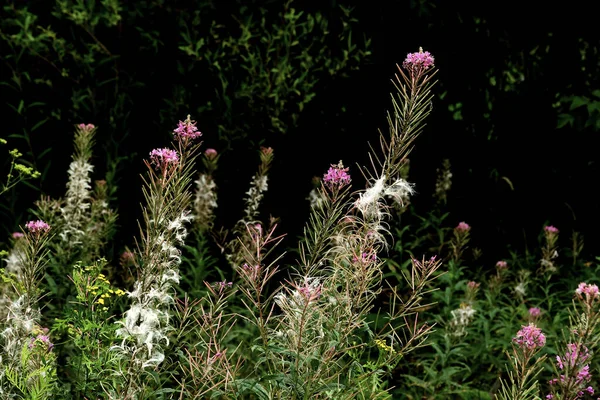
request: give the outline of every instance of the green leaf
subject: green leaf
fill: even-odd
[[[580,107],[588,104],[589,103],[589,99],[587,97],[581,96],[574,96],[572,102],[570,106],[570,110],[573,110]]]
[[[44,119],[35,124],[31,129],[31,132],[33,132],[46,123],[49,119],[48,117]]]
[[[559,114],[558,119],[557,125],[557,129],[559,129],[567,125],[567,124],[571,127],[573,126],[575,118],[572,115],[568,114]]]

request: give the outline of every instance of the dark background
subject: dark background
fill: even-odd
[[[354,7],[353,39],[371,38],[371,56],[344,77],[324,77],[316,84],[316,95],[301,114],[300,119],[283,134],[262,128],[260,109],[248,123],[255,126],[244,139],[225,139],[217,133],[221,122],[218,107],[201,114],[198,110],[210,100],[218,79],[205,71],[186,74],[179,69],[188,61],[178,49],[181,16],[193,11],[198,2],[137,2],[136,6],[126,5],[122,22],[113,27],[97,28],[96,35],[113,55],[106,64],[97,63],[77,81],[62,77],[59,71],[31,50],[17,62],[15,58],[23,48],[9,44],[16,27],[8,22],[24,4],[13,0],[3,8],[1,81],[0,108],[3,121],[0,136],[10,138],[46,175],[42,181],[20,186],[4,197],[1,224],[6,236],[26,221],[28,208],[41,193],[57,197],[63,195],[71,150],[72,124],[83,122],[99,125],[95,179],[101,179],[110,159],[121,158],[112,185],[120,219],[115,252],[132,243],[140,216],[142,159],[154,148],[166,146],[178,120],[191,113],[204,135],[205,145],[223,153],[217,176],[219,195],[218,223],[231,227],[242,215],[242,197],[257,166],[259,144],[273,147],[276,153],[264,209],[281,219],[280,230],[292,239],[299,235],[308,214],[307,196],[313,176],[322,175],[330,164],[343,160],[350,168],[356,189],[364,186],[355,163],[367,163],[367,143],[377,144],[378,129],[385,131],[393,74],[408,52],[418,51],[419,45],[434,55],[438,71],[433,110],[411,156],[410,181],[416,183],[415,209],[422,214],[432,208],[436,169],[446,157],[452,162],[453,184],[447,207],[450,227],[464,220],[472,226],[473,245],[483,249],[487,262],[507,256],[507,245],[517,250],[533,245],[546,222],[560,228],[564,245],[573,229],[583,233],[586,245],[584,252],[591,258],[598,242],[598,204],[595,187],[598,181],[598,100],[592,93],[598,88],[598,40],[597,15],[588,3],[490,2],[385,1],[321,2],[296,2],[293,7],[308,12],[321,12],[335,24],[340,4]],[[76,42],[82,34],[52,14],[53,2],[28,1],[28,10],[38,16],[37,24],[50,27],[83,49],[85,43]],[[239,12],[241,2],[210,2],[203,20],[229,21]],[[16,66],[21,75],[23,71],[51,81],[52,85],[23,84],[19,90],[13,90]],[[185,85],[191,94],[183,104],[165,107],[175,84]],[[27,102],[42,101],[46,104],[18,115],[13,108],[23,98]],[[277,10],[283,3],[272,1],[246,2],[250,11],[260,8]],[[73,92],[82,86],[93,89],[87,99],[75,104]],[[148,46],[143,32],[155,31],[161,43],[155,50]],[[42,117],[48,120],[25,140],[22,129],[31,129]],[[590,102],[571,110],[572,96],[584,96]],[[116,70],[119,86],[102,84],[107,76],[114,78]],[[118,106],[116,91],[126,95]]]

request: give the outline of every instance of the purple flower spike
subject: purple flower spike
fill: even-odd
[[[536,327],[534,324],[530,324],[527,326],[522,326],[522,329],[518,331],[517,335],[513,338],[513,342],[517,344],[520,348],[527,349],[531,349],[540,348],[544,346],[546,342],[546,339],[540,328]]]
[[[420,48],[419,52],[411,53],[408,54],[407,57],[403,63],[403,67],[408,70],[414,70],[419,69],[426,70],[434,66],[434,57],[427,51],[423,52],[422,48]]]
[[[189,114],[185,121],[179,121],[178,127],[173,131],[175,139],[182,141],[186,141],[192,139],[200,137],[203,133],[199,132],[196,126],[196,121],[191,121]]]
[[[348,172],[349,168],[344,168],[344,167],[341,161],[338,165],[332,165],[324,176],[323,180],[326,186],[331,190],[338,190],[347,185],[351,183],[351,178]]]
[[[50,230],[50,226],[45,222],[41,220],[37,220],[35,221],[30,221],[26,223],[26,227],[28,231],[34,234],[46,233]]]

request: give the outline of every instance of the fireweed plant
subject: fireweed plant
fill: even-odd
[[[267,176],[274,152],[269,148],[260,148],[261,163],[245,199],[246,211],[226,241],[216,242],[235,271],[234,276],[214,283],[206,282],[200,297],[191,298],[180,290],[180,268],[188,228],[218,240],[213,214],[217,201],[214,176],[219,154],[209,148],[202,154],[206,172],[199,175],[193,193],[193,180],[201,133],[189,116],[173,131],[173,146],[152,150],[145,162],[143,221],[134,251],[124,252],[117,263],[136,271],[135,282],[126,290],[115,285],[113,281],[126,282],[124,271],[103,258],[117,216],[108,206],[104,180],[91,185],[93,136],[97,128],[90,124],[76,125],[75,148],[64,199],[41,198],[32,212],[40,219],[29,221],[23,231],[14,233],[3,274],[4,320],[1,333],[0,384],[2,398],[102,398],[127,399],[158,398],[389,398],[385,376],[403,357],[424,344],[433,326],[421,321],[418,312],[441,263],[436,258],[413,258],[407,287],[390,287],[389,309],[371,313],[383,286],[382,273],[389,211],[394,204],[405,205],[414,188],[400,176],[401,167],[430,110],[435,72],[432,55],[422,51],[410,54],[397,73],[388,135],[381,134],[381,153],[371,153],[372,168],[360,168],[369,183],[368,189],[352,193],[350,170],[340,162],[326,171],[316,195],[323,201],[314,206],[300,246],[298,263],[285,269],[277,264],[282,255],[274,253],[281,238],[274,220],[266,224],[259,220],[259,206],[267,188]],[[280,271],[288,274],[281,285],[272,279]]]
[[[372,170],[362,170],[370,185],[366,190],[352,193],[349,169],[341,162],[331,165],[313,194],[319,200],[313,204],[308,224],[299,245],[299,259],[282,285],[272,290],[272,278],[283,269],[277,264],[281,257],[274,254],[282,235],[277,235],[275,222],[261,223],[256,212],[266,185],[266,172],[274,151],[267,148],[261,149],[261,164],[246,195],[244,216],[232,231],[237,234],[237,246],[220,246],[229,262],[234,256],[237,278],[207,285],[207,296],[190,327],[201,340],[191,351],[187,348],[180,381],[187,398],[231,397],[254,398],[389,398],[384,377],[406,354],[423,344],[432,327],[421,322],[416,311],[420,307],[440,264],[436,259],[414,259],[411,273],[406,276],[409,286],[408,290],[393,287],[389,310],[378,315],[371,312],[382,286],[382,254],[386,247],[386,220],[391,206],[404,203],[413,190],[411,185],[400,177],[400,170],[414,140],[420,132],[431,103],[434,71],[432,56],[425,51],[410,55],[400,69],[396,81],[397,94],[393,96],[394,111],[389,115],[389,135],[381,135],[381,154],[371,154]],[[255,334],[245,336],[249,343],[237,345],[222,332],[230,332],[240,338],[240,327]],[[244,306],[235,316],[224,307],[237,302]],[[208,193],[215,186],[207,185],[197,199],[214,199]],[[181,315],[188,313],[189,304],[185,301],[177,308]]]
[[[274,150],[265,146],[259,150],[259,165],[246,193],[241,218],[228,230],[216,219],[219,153],[214,149],[201,150],[200,132],[190,117],[176,125],[171,146],[148,150],[139,238],[113,262],[109,250],[117,214],[108,206],[107,185],[102,179],[92,186],[95,125],[82,124],[75,126],[75,147],[64,198],[41,198],[32,211],[35,217],[11,236],[2,274],[2,326],[0,330],[0,399],[203,399],[207,398],[270,399],[384,399],[397,398],[590,399],[598,387],[597,360],[600,296],[594,282],[599,267],[581,258],[582,238],[574,233],[572,247],[562,246],[559,229],[548,224],[541,230],[539,250],[520,255],[513,251],[490,267],[480,265],[482,251],[474,246],[478,227],[452,218],[445,210],[452,184],[451,162],[444,160],[435,186],[436,208],[426,216],[416,215],[409,199],[415,188],[408,182],[409,164],[408,155],[430,112],[436,71],[432,55],[421,50],[408,55],[395,77],[388,132],[380,134],[380,149],[370,151],[371,166],[358,168],[368,183],[365,189],[352,191],[352,170],[341,161],[331,164],[310,193],[310,217],[298,244],[296,263],[284,266],[276,218],[262,221],[261,202],[267,191]]]
[[[395,228],[396,243],[389,256],[387,278],[392,280],[404,271],[412,255],[419,252],[434,251],[444,260],[445,272],[437,281],[439,289],[431,294],[438,307],[422,310],[422,318],[436,322],[438,327],[429,337],[429,345],[410,355],[405,364],[399,364],[393,375],[400,389],[392,392],[399,398],[526,399],[561,399],[598,398],[598,360],[593,356],[598,337],[596,285],[590,282],[597,280],[600,264],[582,260],[583,240],[575,231],[565,243],[558,228],[547,223],[541,230],[537,250],[528,249],[522,254],[510,249],[505,258],[486,266],[479,257],[482,252],[473,247],[473,235],[478,235],[478,227],[464,222],[448,223],[449,215],[444,209],[445,202],[439,199],[451,199],[444,193],[439,193],[440,180],[448,182],[448,173],[440,171],[435,194],[438,206],[425,216],[417,215],[414,209],[397,210],[396,219],[418,227],[413,234],[403,226]]]

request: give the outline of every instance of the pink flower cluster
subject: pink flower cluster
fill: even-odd
[[[598,298],[599,294],[599,289],[597,285],[591,285],[584,282],[581,282],[578,286],[578,287],[575,291],[575,292],[581,299],[582,295],[585,295],[587,299],[591,299]]]
[[[556,356],[557,364],[561,370],[564,369],[564,364],[571,368],[575,367],[576,363],[583,363],[590,358],[590,354],[588,348],[582,345],[582,351],[580,352],[577,344],[573,343],[569,343],[567,346],[567,350],[564,357]]]
[[[49,336],[46,334],[50,331],[49,330],[48,328],[44,328],[42,329],[43,333],[39,334],[34,338],[31,338],[30,342],[28,346],[29,349],[32,350],[36,344],[40,344],[44,347],[47,352],[49,352],[53,349],[54,345],[50,340]]]
[[[467,288],[470,290],[475,290],[479,288],[481,284],[474,281],[469,281],[467,284]]]
[[[26,227],[28,231],[34,234],[46,233],[50,230],[50,226],[45,222],[41,220],[37,220],[35,221],[30,221],[26,223]]]
[[[516,336],[513,338],[513,342],[517,344],[520,348],[525,349],[531,349],[540,348],[544,346],[546,342],[546,339],[540,328],[536,327],[533,323],[526,326],[522,326],[522,329],[518,331]]]
[[[205,150],[204,154],[207,158],[208,159],[212,161],[213,160],[217,157],[217,153],[218,154],[216,150],[212,148],[209,148]]]
[[[423,52],[421,47],[418,52],[408,54],[407,57],[403,63],[403,67],[410,70],[419,69],[426,70],[434,66],[434,57],[427,51]]]
[[[587,347],[573,343],[569,343],[564,357],[556,356],[557,366],[561,371],[567,367],[567,371],[577,370],[577,376],[569,377],[561,374],[559,378],[556,378],[549,381],[549,385],[555,385],[573,388],[573,378],[575,387],[578,392],[576,398],[582,398],[586,392],[591,395],[595,394],[592,386],[587,386],[592,378],[589,365],[585,363],[591,356]],[[553,395],[551,393],[545,397],[548,399],[554,399]]]
[[[503,270],[508,268],[507,262],[505,261],[498,261],[496,264],[496,268],[499,270]]]
[[[544,231],[548,234],[558,234],[559,232],[559,231],[556,227],[549,225],[544,227]]]
[[[465,233],[470,231],[471,227],[465,222],[460,222],[455,228],[456,231],[460,233]]]
[[[160,149],[155,149],[150,152],[150,157],[151,163],[155,165],[156,169],[163,169],[170,165],[177,165],[179,161],[179,158],[176,151],[165,148]]]
[[[185,121],[179,121],[178,126],[174,131],[174,137],[178,140],[185,140],[194,139],[201,136],[203,133],[199,132],[196,126],[196,121],[192,121],[189,116]]]
[[[267,147],[261,146],[260,149],[261,153],[265,156],[272,156],[273,154],[273,148],[269,147]]]
[[[95,125],[91,124],[87,124],[81,123],[82,124],[78,124],[77,127],[82,130],[88,132],[93,131],[91,130],[95,129]]]
[[[590,386],[588,386],[588,387],[584,389],[579,391],[576,398],[583,398],[586,392],[590,395],[594,395],[594,389]],[[554,395],[552,394],[548,394],[545,398],[548,400],[552,400],[554,399]],[[559,379],[554,379],[548,382],[551,384],[551,385],[557,383]]]
[[[324,176],[323,180],[326,186],[331,190],[338,190],[347,185],[351,183],[351,178],[348,172],[349,168],[344,168],[341,162],[337,165],[332,165]]]

